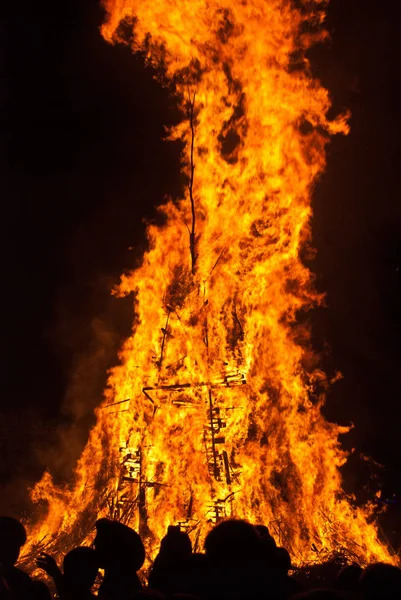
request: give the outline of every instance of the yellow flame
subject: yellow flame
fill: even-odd
[[[183,114],[182,123],[170,132],[170,138],[184,140],[182,164],[190,186],[180,201],[163,204],[164,226],[148,226],[149,249],[140,268],[122,278],[117,294],[134,294],[136,319],[133,333],[121,350],[121,365],[111,372],[103,406],[97,412],[97,421],[77,467],[75,487],[62,490],[53,485],[48,473],[32,492],[35,500],[48,500],[48,514],[30,531],[34,542],[51,540],[60,549],[86,538],[97,516],[110,515],[130,523],[144,535],[149,553],[153,552],[169,524],[182,523],[199,546],[213,523],[229,515],[268,525],[277,542],[287,547],[296,563],[318,561],[340,548],[363,560],[395,560],[378,538],[377,526],[370,520],[371,507],[358,508],[342,493],[339,467],[347,460],[337,438],[348,429],[326,422],[320,411],[328,383],[310,347],[308,327],[297,323],[297,315],[322,301],[313,286],[313,277],[299,257],[310,241],[311,190],[325,166],[325,147],[331,134],[349,132],[345,116],[328,121],[330,102],[327,90],[311,75],[305,52],[317,39],[323,39],[324,1],[270,0],[106,0],[108,19],[101,32],[111,43],[130,40],[133,50],[145,52],[148,62],[161,67],[175,87]]]

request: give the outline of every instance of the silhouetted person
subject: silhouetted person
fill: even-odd
[[[274,562],[276,570],[283,576],[286,576],[291,568],[291,560],[289,552],[283,547],[276,547],[274,555]]]
[[[63,562],[63,573],[59,568],[54,558],[47,554],[42,553],[37,561],[38,567],[43,569],[49,576],[53,578],[58,594],[61,600],[89,600],[94,597],[91,592],[94,583],[98,572],[99,567],[97,554],[92,548],[86,547],[77,547],[65,555]]]
[[[169,526],[165,537],[161,541],[159,556],[169,560],[171,559],[176,560],[182,560],[192,553],[192,544],[188,534],[180,530],[180,526]]]
[[[182,591],[187,594],[204,599],[209,597],[210,585],[209,568],[210,562],[205,554],[197,553],[191,553],[185,560],[183,566],[183,570],[181,582]]]
[[[140,536],[132,529],[121,523],[103,518],[96,522],[97,534],[94,541],[94,545],[99,559],[99,566],[105,570],[104,579],[97,596],[103,600],[127,600],[135,595],[142,588],[137,572],[143,565],[145,558],[145,550]]]
[[[395,600],[401,598],[401,569],[391,565],[383,563],[377,563],[369,566],[364,570],[360,578],[360,592],[363,600]]]
[[[283,547],[276,547],[275,549],[273,561],[274,577],[272,577],[272,582],[277,591],[277,595],[284,599],[292,597],[295,593],[300,593],[303,589],[301,585],[289,576],[289,572],[292,567],[290,553]]]
[[[24,599],[29,597],[32,583],[29,576],[14,565],[18,559],[21,547],[26,543],[26,534],[24,526],[17,520],[11,517],[3,516],[0,519],[0,598],[19,598]]]
[[[181,531],[179,526],[169,526],[165,537],[161,541],[159,552],[154,562],[149,578],[149,587],[156,589],[166,594],[185,591],[185,578],[184,571],[186,566],[185,562],[192,552],[192,545],[189,537],[186,533]]]
[[[226,520],[215,526],[208,534],[205,541],[205,548],[207,556],[218,564],[226,564],[230,562],[236,563],[240,563],[254,559],[259,556],[259,537],[254,527],[247,522],[242,520]]]
[[[30,591],[29,600],[53,600],[49,590],[47,586],[44,582],[40,581],[33,581],[32,586]]]
[[[355,595],[357,594],[359,587],[359,580],[363,571],[361,567],[357,564],[353,563],[342,568],[339,573],[337,577],[336,585],[337,589],[349,592]]]
[[[255,529],[258,534],[261,541],[260,544],[261,544],[262,560],[264,560],[266,564],[271,565],[275,558],[275,552],[277,547],[274,538],[270,534],[268,528],[264,525],[255,525]]]
[[[228,520],[220,523],[210,531],[206,538],[205,543],[206,556],[210,562],[210,593],[209,598],[246,599],[260,598],[260,588],[263,584],[260,571],[261,563],[261,552],[260,537],[253,525],[241,520]]]
[[[66,589],[72,598],[79,600],[88,600],[94,597],[91,592],[99,570],[98,557],[96,551],[88,547],[79,547],[69,552],[64,558],[63,565],[64,584]]]

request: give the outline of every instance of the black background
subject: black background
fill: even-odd
[[[126,48],[108,46],[101,37],[102,10],[95,0],[70,0],[64,4],[47,0],[38,3],[20,2],[1,14],[1,277],[0,512],[22,513],[27,506],[27,490],[48,466],[60,481],[68,479],[93,421],[93,408],[100,402],[108,368],[117,361],[117,350],[132,325],[132,301],[112,299],[109,292],[123,271],[135,266],[146,246],[144,219],[156,219],[155,207],[167,193],[176,196],[180,193],[179,146],[162,141],[164,127],[178,119],[173,99],[152,78],[152,72]],[[315,346],[323,352],[323,364],[330,374],[339,369],[345,377],[330,390],[325,411],[327,417],[343,424],[355,423],[355,429],[343,439],[346,448],[358,448],[344,472],[346,488],[367,499],[381,482],[390,509],[382,524],[395,544],[401,515],[396,499],[400,488],[401,226],[400,185],[400,44],[396,4],[364,0],[331,0],[327,23],[332,41],[309,52],[314,72],[333,95],[333,113],[351,109],[351,135],[334,139],[328,149],[328,166],[314,193],[313,241],[318,253],[312,264],[319,290],[327,290],[327,307],[311,314]],[[383,468],[360,460],[360,453],[373,457]]]

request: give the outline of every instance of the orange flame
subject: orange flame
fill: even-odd
[[[118,294],[134,293],[136,318],[133,333],[121,350],[121,365],[111,372],[103,406],[97,412],[97,421],[77,467],[75,487],[62,490],[54,486],[48,473],[34,489],[33,499],[48,501],[47,515],[31,531],[33,541],[50,540],[58,548],[83,540],[99,515],[111,515],[130,523],[144,535],[150,555],[170,524],[182,523],[199,547],[211,524],[229,515],[267,524],[278,542],[288,548],[297,564],[319,560],[340,548],[363,560],[395,560],[378,538],[370,507],[358,508],[342,493],[339,468],[347,459],[337,440],[347,429],[325,421],[320,412],[328,382],[310,348],[308,328],[297,323],[297,316],[322,301],[313,286],[313,277],[299,257],[310,241],[311,190],[325,166],[325,147],[331,134],[349,132],[345,116],[330,122],[326,116],[330,105],[328,93],[311,75],[305,52],[315,41],[323,39],[324,1],[256,0],[107,0],[108,20],[101,31],[109,42],[130,41],[134,51],[141,50],[152,64],[163,67],[166,77],[174,83],[185,119],[170,132],[170,139],[181,139],[185,144],[182,161],[189,187],[180,201],[163,204],[164,226],[148,226],[149,249],[140,268],[122,278]]]

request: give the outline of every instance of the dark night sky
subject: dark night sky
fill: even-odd
[[[62,478],[68,478],[92,422],[92,409],[100,400],[108,369],[116,360],[116,350],[132,324],[131,301],[111,299],[109,291],[121,273],[136,264],[145,245],[143,218],[155,219],[154,205],[166,194],[178,195],[180,187],[177,145],[162,143],[163,127],[177,119],[173,102],[152,77],[152,73],[125,48],[107,46],[98,32],[103,15],[95,0],[70,0],[64,4],[47,0],[40,3],[22,2],[1,15],[1,125],[2,213],[1,225],[2,289],[0,437],[0,510],[21,511],[26,499],[25,490],[48,465]],[[325,412],[331,419],[357,425],[346,442],[387,465],[381,473],[389,492],[399,491],[400,459],[401,257],[400,147],[400,43],[396,5],[365,0],[332,0],[327,21],[333,41],[310,52],[315,73],[332,92],[335,111],[352,110],[351,135],[335,139],[328,149],[328,169],[314,191],[313,237],[318,253],[312,265],[319,289],[327,291],[327,309],[316,311],[312,317],[316,347],[324,347],[324,364],[331,373],[338,368],[345,376],[330,392]],[[366,484],[366,475],[356,465],[346,473],[351,486]]]

